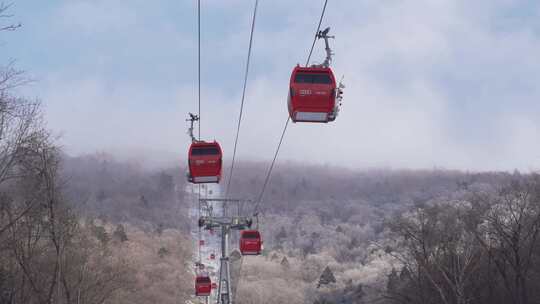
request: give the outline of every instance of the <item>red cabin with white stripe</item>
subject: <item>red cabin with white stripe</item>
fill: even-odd
[[[293,122],[311,122],[326,123],[336,119],[338,108],[336,104],[336,81],[333,73],[330,68],[322,67],[302,67],[298,65],[293,70],[290,81],[290,86],[288,100],[288,108],[290,117]]]
[[[195,292],[196,296],[208,296],[211,294],[212,284],[210,277],[207,275],[200,275],[196,277],[195,288]]]
[[[240,251],[242,255],[260,255],[262,251],[262,246],[263,244],[261,236],[258,230],[241,230],[240,245]]]
[[[216,141],[212,142],[197,141],[192,143],[189,150],[188,161],[189,168],[188,181],[195,184],[202,183],[217,183],[221,180],[222,168],[222,151],[220,146]]]

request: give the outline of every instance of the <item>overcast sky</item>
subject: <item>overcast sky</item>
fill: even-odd
[[[346,86],[342,110],[335,122],[327,124],[291,124],[287,132],[279,159],[353,167],[432,168],[483,170],[540,169],[540,1],[484,0],[330,0],[322,26],[331,26],[336,39],[331,43],[336,54],[333,65],[336,76],[344,76]],[[61,142],[67,152],[74,155],[106,150],[120,156],[145,155],[150,158],[184,161],[189,143],[185,119],[189,111],[196,112],[196,1],[100,0],[66,0],[46,1],[14,0],[12,20],[24,23],[20,31],[0,34],[0,60],[5,63],[12,58],[37,81],[21,90],[24,95],[43,99],[50,128],[62,135]],[[290,73],[294,65],[305,62],[324,1],[260,0],[255,32],[252,62],[237,159],[270,160],[287,117],[286,100]],[[202,0],[202,134],[205,139],[217,139],[222,145],[227,158],[231,155],[239,107],[254,0]],[[320,40],[313,55],[316,62],[323,60],[323,44]]]

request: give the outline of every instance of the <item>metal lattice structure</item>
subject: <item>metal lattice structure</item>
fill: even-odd
[[[252,202],[248,200],[221,198],[199,198],[200,210],[199,227],[206,229],[220,228],[221,232],[221,252],[218,291],[217,304],[232,304],[234,298],[232,292],[230,272],[229,245],[231,230],[242,230],[251,227],[253,221],[251,216],[242,216],[242,210],[245,203]]]

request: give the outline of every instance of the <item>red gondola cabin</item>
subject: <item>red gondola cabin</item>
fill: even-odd
[[[257,255],[261,254],[262,248],[263,243],[259,231],[255,230],[241,230],[240,245],[240,250],[242,255]]]
[[[290,87],[288,99],[288,107],[290,118],[295,122],[318,122],[325,123],[335,120],[337,114],[336,97],[336,83],[334,75],[330,68],[318,67],[306,67],[296,66],[293,70],[290,81]]]
[[[206,275],[201,275],[196,277],[196,278],[195,286],[196,296],[209,296],[211,293],[212,285],[210,277]]]
[[[189,158],[189,170],[188,181],[192,183],[219,183],[222,171],[222,151],[220,145],[216,142],[205,142],[202,141],[198,142],[194,142],[190,145],[188,160]]]

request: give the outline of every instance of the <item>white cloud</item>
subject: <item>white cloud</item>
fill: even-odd
[[[126,5],[125,1],[107,0],[78,0],[74,1],[66,1],[64,5],[60,8],[54,21],[58,22],[60,26],[64,26],[72,30],[96,34],[103,34],[111,31],[128,30],[136,24],[138,18],[137,13],[132,6]]]
[[[434,166],[463,169],[530,169],[538,164],[537,147],[540,107],[535,105],[540,93],[535,84],[540,80],[540,62],[536,59],[540,49],[540,40],[534,24],[524,23],[507,25],[499,16],[513,5],[513,1],[479,1],[472,5],[467,1],[427,1],[343,1],[330,4],[323,25],[330,24],[337,40],[331,42],[336,53],[334,64],[336,75],[345,75],[346,90],[342,112],[335,122],[326,125],[294,124],[289,126],[280,158],[357,167],[380,166],[427,168]],[[141,46],[151,54],[166,54],[167,58],[155,57],[157,74],[139,75],[137,81],[129,80],[133,73],[116,71],[114,81],[105,73],[80,71],[80,76],[64,72],[78,68],[65,66],[51,72],[42,86],[51,126],[64,132],[63,141],[68,150],[77,153],[95,150],[133,151],[140,150],[163,151],[168,155],[184,155],[189,141],[185,133],[187,112],[196,110],[194,77],[173,83],[174,77],[156,87],[155,83],[168,68],[195,75],[193,36],[178,38],[193,26],[176,31],[176,20],[159,20],[161,30]],[[288,1],[272,4],[261,2],[256,32],[252,66],[239,145],[239,159],[271,159],[287,115],[286,98],[290,70],[294,64],[305,60],[318,16],[318,6],[309,1],[291,5]],[[214,24],[206,18],[203,65],[215,75],[203,74],[203,136],[220,140],[230,158],[238,114],[240,94],[251,11],[236,1],[231,8],[219,3],[206,4],[213,13],[238,14],[234,24]],[[108,31],[133,31],[127,39],[138,39],[149,32],[140,28],[140,6],[137,11],[125,3],[104,1],[77,1],[68,3],[61,11],[63,25],[79,27],[90,35],[115,36]],[[162,45],[173,47],[179,58],[158,51]],[[312,59],[319,61],[322,57],[322,42],[318,42]],[[213,28],[224,35],[218,37],[212,34]]]

